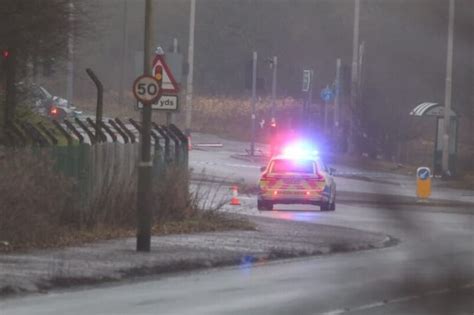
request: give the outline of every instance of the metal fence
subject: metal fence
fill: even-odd
[[[89,118],[81,120],[77,118],[73,121],[65,120],[61,122],[53,121],[52,125],[16,122],[6,131],[9,146],[26,147],[34,146],[36,152],[48,152],[55,162],[56,169],[75,180],[77,184],[80,200],[86,204],[92,202],[102,190],[114,181],[123,182],[129,181],[135,175],[139,157],[139,142],[141,127],[139,123],[131,119],[126,122],[119,119],[112,119],[96,122]],[[155,180],[159,180],[164,171],[171,164],[187,170],[188,166],[188,142],[187,138],[176,125],[162,126],[153,123],[153,127],[151,132],[152,140],[153,172]],[[96,130],[96,123],[100,125]]]

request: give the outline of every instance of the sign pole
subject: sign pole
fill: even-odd
[[[334,106],[335,104],[334,115],[334,126],[335,128],[339,128],[339,123],[340,125],[339,118],[339,113],[340,109],[339,109],[340,89],[340,78],[341,60],[342,59],[338,58],[336,64],[336,78],[335,95]]]
[[[278,60],[276,56],[274,56],[272,60],[273,71],[272,76],[272,96],[271,115],[271,119],[272,123],[275,122],[276,122],[276,116],[275,118],[276,112],[276,105],[275,103],[276,99],[276,95],[277,75],[277,64]]]
[[[137,235],[136,250],[142,252],[149,252],[151,245],[152,211],[151,204],[152,188],[152,172],[151,149],[151,106],[143,106],[142,113],[142,125],[140,137],[140,145],[141,149],[140,160],[138,167],[138,184],[137,207]],[[150,54],[152,49],[151,36],[152,17],[152,0],[146,0],[145,5],[145,17],[144,56],[144,71],[145,75],[151,75]]]
[[[329,123],[328,119],[329,115],[329,105],[331,100],[333,99],[334,95],[333,91],[329,88],[328,84],[321,92],[321,98],[324,102],[324,109],[323,107],[324,115],[324,119],[323,130],[325,134],[327,134],[329,129]]]
[[[303,119],[305,119],[304,123],[306,124],[308,121],[308,120],[304,118],[307,117],[308,114],[312,105],[312,94],[313,78],[314,72],[315,71],[311,70],[309,72],[309,82],[306,106],[305,106],[303,115]]]

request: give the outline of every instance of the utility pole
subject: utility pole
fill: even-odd
[[[140,137],[140,142],[141,152],[140,161],[138,167],[138,184],[137,207],[137,236],[136,251],[149,252],[151,245],[151,232],[153,220],[152,209],[152,172],[151,149],[151,106],[143,106],[142,111],[142,125]],[[152,39],[151,32],[152,25],[156,25],[152,20],[152,0],[145,0],[145,14],[144,37],[144,60],[143,67],[145,75],[152,75],[151,62]]]
[[[329,106],[329,100],[325,100],[324,103],[324,135],[328,136],[328,126],[329,128],[328,124],[329,124],[328,118]],[[325,87],[327,88],[325,89],[329,89],[329,85]]]
[[[128,0],[123,0],[123,15],[122,42],[121,61],[118,96],[118,101],[119,105],[124,105],[124,96],[125,76],[126,72],[125,70],[126,66],[128,39],[128,25],[127,21],[128,15]]]
[[[361,99],[362,95],[361,83],[362,85],[363,68],[362,66],[364,61],[365,45],[365,41],[361,41],[363,42],[359,45],[358,58],[358,78],[357,76],[358,89],[357,87],[359,102]]]
[[[442,162],[442,168],[443,174],[448,174],[449,170],[449,147],[450,141],[449,137],[450,129],[450,120],[452,89],[452,74],[453,52],[454,29],[455,7],[455,0],[450,0],[449,5],[448,39],[447,48],[446,74],[445,89],[445,97],[444,120],[444,132],[443,139]]]
[[[194,42],[195,20],[195,16],[196,4],[195,0],[190,0],[190,20],[189,35],[188,58],[188,71],[186,93],[186,108],[185,131],[187,136],[191,136],[192,107],[193,89],[193,73],[194,51]]]
[[[271,62],[272,68],[273,66],[272,83],[272,97],[271,116],[271,122],[272,124],[276,124],[276,117],[275,119],[276,111],[276,96],[277,76],[277,66],[278,60],[276,56],[274,56]]]
[[[74,93],[74,62],[73,64],[74,56],[74,7],[73,0],[69,0],[69,24],[68,47],[68,51],[67,74],[67,95],[68,104],[73,103]]]
[[[336,62],[336,72],[335,93],[335,98],[334,102],[335,104],[334,113],[333,120],[334,118],[333,125],[335,129],[339,128],[339,110],[340,90],[340,78],[341,64],[341,60],[339,57]]]
[[[166,114],[166,123],[168,126],[173,123],[174,123],[174,117],[173,112],[169,111],[167,111]],[[177,54],[178,52],[178,40],[179,39],[175,38],[173,40],[173,53]]]
[[[354,15],[353,38],[353,53],[352,57],[351,78],[350,108],[349,145],[349,153],[354,153],[355,149],[355,140],[356,136],[355,131],[355,114],[357,109],[358,85],[358,67],[359,37],[360,11],[360,0],[355,0],[354,9]]]
[[[256,127],[256,91],[257,69],[257,52],[253,51],[252,66],[252,95],[251,104],[252,108],[251,123],[251,138],[250,155],[254,157],[255,151],[255,141],[256,135],[255,137]]]
[[[310,109],[312,106],[312,100],[313,98],[312,93],[314,74],[314,70],[310,69],[309,89],[308,91],[306,105],[303,110],[303,116],[302,118],[303,124],[305,127],[306,128],[309,121],[308,116],[309,118]]]

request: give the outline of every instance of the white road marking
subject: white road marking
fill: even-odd
[[[420,297],[416,295],[412,295],[410,296],[406,296],[398,298],[393,299],[388,301],[389,305],[391,303],[398,303],[405,302],[419,298]]]
[[[424,297],[436,295],[448,293],[456,290],[460,290],[469,289],[474,287],[474,283],[469,283],[457,288],[445,288],[429,291],[425,293],[418,295],[405,296],[366,304],[360,306],[349,308],[337,309],[322,313],[318,313],[318,315],[337,315],[352,312],[371,309],[374,308],[386,305],[391,304],[401,303],[418,299],[424,298]]]
[[[427,292],[428,293],[423,294],[423,296],[429,296],[441,294],[447,293],[451,291],[452,290],[448,288],[444,288],[444,289],[435,290]]]
[[[330,311],[328,312],[322,313],[319,315],[337,315],[345,313],[349,311],[350,310],[344,309],[338,309],[336,310]]]
[[[350,311],[358,311],[365,310],[378,307],[387,304],[387,302],[383,301],[379,301],[381,302],[376,302],[368,304],[353,308],[350,309]]]

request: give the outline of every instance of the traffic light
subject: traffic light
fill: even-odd
[[[10,56],[10,51],[8,50],[2,50],[2,56],[5,60],[6,59]]]

